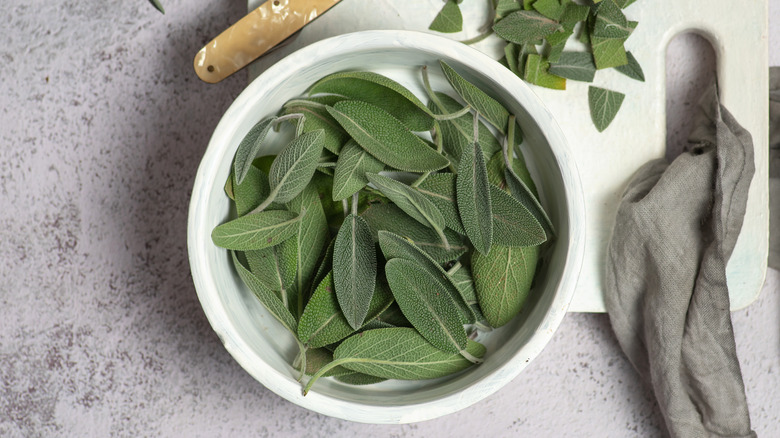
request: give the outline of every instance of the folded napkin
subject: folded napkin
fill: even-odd
[[[769,258],[768,263],[769,267],[780,270],[780,67],[771,67],[770,72],[770,82],[769,111],[770,117],[769,136],[769,188],[770,210],[770,229]]]
[[[754,173],[754,156],[751,136],[718,101],[717,86],[713,84],[701,99],[688,150],[669,164],[663,159],[648,163],[637,172],[623,194],[607,256],[606,305],[613,328],[623,350],[638,372],[652,386],[670,434],[675,437],[753,437],[741,372],[737,356],[729,309],[729,299],[725,270],[743,222],[749,186]]]

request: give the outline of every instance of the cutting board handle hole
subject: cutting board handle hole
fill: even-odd
[[[683,151],[686,145],[698,101],[705,89],[716,78],[717,60],[716,53],[710,41],[700,34],[693,31],[687,31],[675,36],[668,44],[665,56],[666,78],[666,158],[671,161]]]

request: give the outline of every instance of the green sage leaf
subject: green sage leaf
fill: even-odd
[[[587,5],[582,5],[571,2],[569,2],[566,7],[563,14],[560,19],[560,22],[566,30],[572,31],[577,23],[585,21],[589,15],[590,9]]]
[[[518,44],[526,44],[545,37],[557,31],[563,30],[563,27],[557,22],[535,11],[522,10],[520,11],[512,12],[493,26],[494,32],[500,37],[508,41]]]
[[[429,30],[445,33],[453,33],[462,31],[463,18],[460,8],[455,0],[447,0],[440,11],[429,26]]]
[[[355,329],[352,328],[340,309],[335,293],[332,273],[329,273],[318,286],[312,295],[301,317],[298,327],[298,337],[308,348],[319,348],[339,341],[354,333]],[[365,324],[372,321],[385,311],[393,302],[393,296],[388,286],[378,282],[370,302]]]
[[[279,245],[258,250],[246,251],[245,255],[249,269],[252,273],[282,300],[285,306],[290,307],[291,297],[290,289],[295,280],[295,275],[297,267],[297,250],[291,253],[282,249],[285,243],[293,239],[288,239]]]
[[[522,2],[518,0],[498,0],[495,5],[495,20],[496,22],[500,20],[511,13],[523,9]]]
[[[399,121],[389,113],[378,107],[371,104],[359,101],[343,101],[328,109],[333,116],[361,147],[380,161],[396,169],[412,172],[424,172],[437,170],[449,166],[449,161],[431,148],[417,136],[412,133]]]
[[[294,335],[297,331],[297,321],[279,298],[271,291],[253,274],[243,266],[236,256],[235,252],[231,251],[232,260],[239,276],[242,280],[272,315],[286,328]]]
[[[366,385],[375,384],[386,380],[388,379],[383,378],[355,372],[351,372],[353,373],[336,376],[335,380],[352,385]]]
[[[413,131],[426,131],[433,128],[433,120],[426,106],[409,90],[397,82],[385,76],[372,72],[342,72],[330,75],[320,80],[312,86],[310,93],[333,93],[371,104],[382,109],[400,121],[402,125]]]
[[[426,270],[414,263],[404,259],[398,258],[387,261],[385,269],[387,279],[396,302],[406,317],[423,337],[436,347],[444,351],[460,354],[465,349],[468,339],[463,326],[460,321],[457,305],[451,297],[440,292],[438,280]]]
[[[546,61],[549,63],[554,63],[558,62],[568,40],[573,33],[573,30],[565,30],[560,32],[556,32],[546,37],[547,42],[549,46],[549,49],[546,56]]]
[[[489,324],[493,327],[499,327],[510,321],[521,309],[529,293],[539,255],[539,247],[507,247],[496,245],[489,255],[476,253],[472,259],[472,266],[478,301],[483,314]]]
[[[351,213],[344,221],[337,235],[334,247],[333,275],[337,299],[340,307],[346,319],[351,327],[356,330],[362,325],[368,312],[371,298],[374,292],[377,269],[375,248],[370,228],[364,219]]]
[[[374,238],[377,242],[379,230],[385,230],[399,235],[408,239],[438,262],[443,263],[456,259],[466,252],[468,248],[459,235],[452,230],[444,230],[445,235],[450,247],[448,251],[436,232],[415,220],[394,204],[375,204],[364,211],[361,216],[366,220],[372,230]]]
[[[149,0],[153,7],[163,14],[165,14],[164,8],[159,0]]]
[[[298,223],[302,217],[288,211],[275,210],[251,214],[238,218],[216,227],[212,232],[212,239],[215,245],[223,248],[243,251],[260,249],[276,245],[291,237],[296,233]]]
[[[266,173],[253,165],[248,171],[244,180],[241,184],[234,183],[232,187],[238,217],[243,216],[249,213],[261,204],[269,195],[270,190]],[[284,209],[283,205],[271,202],[266,209],[271,210]]]
[[[633,30],[625,16],[620,8],[613,0],[605,0],[600,3],[596,14],[592,33],[592,37],[626,40],[630,36]]]
[[[623,102],[625,95],[622,93],[592,86],[590,86],[588,94],[590,113],[593,122],[599,132],[603,132],[610,124],[614,119]]]
[[[501,104],[474,85],[470,83],[445,62],[442,60],[440,64],[443,72],[448,81],[453,88],[463,100],[474,108],[477,112],[502,133],[506,132],[509,113]]]
[[[411,327],[411,323],[407,320],[398,306],[394,301],[388,308],[375,318],[375,321],[379,322],[396,327]]]
[[[290,201],[298,195],[307,186],[315,171],[323,148],[324,131],[318,130],[305,133],[292,140],[278,155],[271,166],[269,173],[269,184],[273,198],[276,202],[285,203]]]
[[[524,79],[529,82],[543,87],[562,90],[566,88],[566,79],[547,73],[551,65],[539,55],[533,54],[529,54],[527,57],[525,67],[525,75]]]
[[[316,374],[321,369],[333,361],[333,353],[323,348],[307,349],[307,358],[305,374],[310,376]],[[354,374],[354,372],[345,368],[337,366],[324,373],[322,377],[339,376]]]
[[[624,40],[597,37],[595,35],[590,37],[593,56],[597,69],[602,69],[624,65],[628,63],[627,55],[624,46]]]
[[[492,244],[493,236],[493,229],[491,195],[488,181],[486,163],[478,144],[474,143],[472,147],[466,150],[461,157],[456,180],[456,193],[457,207],[465,232],[478,252],[488,253]]]
[[[631,52],[626,52],[627,64],[620,66],[615,67],[615,70],[631,78],[639,81],[644,83],[645,79],[644,74],[640,64]]]
[[[443,138],[444,151],[448,154],[456,168],[464,148],[471,146],[473,142],[473,117],[470,113],[454,119],[439,121]],[[429,105],[434,114],[449,114],[456,113],[464,108],[458,101],[443,93],[435,92],[436,100],[432,100]],[[486,125],[480,121],[478,131],[479,142],[487,158],[497,151],[501,150],[501,144]]]
[[[451,173],[438,173],[431,175],[416,187],[417,191],[426,196],[430,201],[434,203],[441,213],[444,219],[445,225],[450,229],[465,236],[466,232],[461,222],[456,203],[456,176]]]
[[[377,173],[383,170],[385,166],[382,162],[370,155],[353,140],[350,140],[344,147],[342,152],[337,162],[333,182],[333,200],[338,201],[349,197],[360,190],[369,183],[365,173]]]
[[[563,52],[557,62],[549,66],[549,73],[554,75],[573,80],[584,82],[592,82],[596,71],[596,66],[590,53],[582,52]]]
[[[513,197],[529,211],[543,228],[548,240],[555,236],[554,228],[549,217],[537,198],[535,187],[530,180],[530,174],[527,179],[531,184],[526,183],[525,175],[521,172],[517,173],[513,170],[505,169],[505,178],[509,189]]]
[[[557,21],[560,19],[564,12],[568,3],[566,2],[562,2],[559,0],[536,0],[532,5],[535,10],[544,16],[550,19]]]
[[[311,132],[322,129],[324,133],[323,147],[334,154],[339,154],[343,145],[349,140],[349,136],[327,110],[327,106],[331,106],[338,102],[346,99],[345,97],[329,95],[318,98],[296,99],[286,102],[283,108],[285,115],[297,113],[305,115],[304,121],[303,132]],[[299,123],[296,119],[292,123]]]
[[[236,152],[233,164],[233,168],[235,173],[235,179],[238,184],[241,184],[248,173],[254,159],[261,149],[264,140],[276,119],[275,115],[263,119],[253,126],[243,139],[239,145]]]
[[[412,328],[387,328],[366,331],[344,340],[334,352],[334,360],[329,366],[341,366],[361,373],[383,378],[407,380],[432,379],[449,375],[467,368],[473,364],[459,354],[447,353],[436,348]],[[475,357],[482,357],[485,352],[485,347],[469,339],[467,347],[468,353]],[[322,374],[318,373],[309,381],[304,389],[304,396]]]
[[[538,245],[546,241],[547,237],[545,230],[536,218],[525,206],[510,195],[494,185],[490,185],[490,193],[492,204],[492,211],[493,239],[497,244],[505,246],[527,246]]]
[[[477,303],[476,291],[472,274],[470,269],[468,266],[462,265],[457,271],[452,274],[450,274],[453,284],[457,287],[465,301],[470,306]]]

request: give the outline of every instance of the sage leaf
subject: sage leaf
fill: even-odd
[[[235,155],[233,167],[235,175],[235,179],[238,184],[241,184],[248,173],[254,159],[261,149],[264,140],[276,119],[275,115],[263,119],[253,126],[240,143],[238,147]]]
[[[602,132],[608,127],[615,117],[623,102],[625,95],[622,93],[592,86],[590,86],[588,92],[589,106],[592,120],[598,131]]]
[[[463,18],[460,8],[455,0],[447,0],[440,11],[429,26],[429,30],[445,33],[453,33],[462,31]]]
[[[308,302],[299,322],[297,334],[300,340],[309,348],[317,348],[332,344],[345,338],[356,331],[350,325],[341,311],[336,298],[332,272],[329,273],[317,287]],[[393,303],[393,296],[388,286],[378,282],[370,302],[365,324],[375,319]]]
[[[348,97],[353,100],[365,102],[381,108],[399,120],[401,124],[411,130],[420,132],[432,129],[433,125],[433,119],[425,105],[409,90],[397,82],[385,76],[372,72],[342,72],[330,75],[320,80],[312,86],[310,93],[331,93]]]
[[[491,124],[497,128],[502,133],[506,132],[509,114],[505,107],[477,87],[469,82],[458,73],[443,60],[440,63],[443,73],[450,84],[459,96]]]
[[[564,12],[568,3],[566,2],[562,2],[559,0],[535,0],[532,5],[535,10],[544,16],[553,20],[557,21],[560,19]]]
[[[459,354],[447,353],[436,348],[412,328],[386,328],[366,331],[346,339],[335,349],[333,361],[310,379],[303,391],[304,396],[321,375],[328,371],[328,367],[341,366],[357,372],[383,378],[407,380],[429,379],[447,376],[467,368],[473,364]],[[482,357],[485,352],[485,347],[469,339],[467,347],[468,353],[475,357]]]
[[[468,248],[459,235],[451,230],[445,230],[444,233],[450,247],[449,251],[445,246],[436,232],[415,220],[394,204],[377,204],[371,206],[361,214],[369,225],[372,231],[375,241],[378,241],[378,234],[380,230],[385,230],[399,235],[408,239],[438,262],[443,263],[456,259],[465,253]]]
[[[470,306],[477,303],[476,288],[475,290],[474,282],[470,268],[464,265],[459,268],[458,270],[451,274],[449,274],[453,283],[458,289],[465,302]]]
[[[324,133],[323,147],[334,154],[339,154],[344,144],[349,140],[349,136],[341,127],[335,119],[331,116],[327,110],[327,106],[331,106],[339,101],[347,99],[342,96],[331,96],[321,98],[295,99],[287,102],[283,107],[285,115],[297,113],[304,115],[303,124],[303,133],[310,132],[322,129]],[[293,121],[293,123],[298,123],[298,121]]]
[[[377,269],[375,248],[370,228],[364,219],[351,213],[344,221],[339,231],[334,245],[333,276],[337,300],[342,311],[350,326],[356,330],[362,325],[368,312],[371,298],[374,292]]]
[[[522,10],[523,6],[521,1],[517,0],[498,0],[495,5],[495,20],[496,22],[500,20],[509,14],[518,10]]]
[[[396,327],[411,327],[411,324],[406,318],[396,303],[394,302],[374,320],[379,322]]]
[[[572,31],[577,23],[584,21],[588,18],[590,8],[586,5],[582,5],[571,2],[566,5],[564,12],[559,21],[566,31],[567,30]]]
[[[615,0],[615,2],[621,9],[625,9],[628,6],[635,2],[637,0]]]
[[[276,245],[293,236],[297,230],[297,225],[301,218],[294,213],[288,211],[274,210],[251,214],[238,218],[216,227],[212,232],[212,241],[218,246],[223,248],[243,251],[260,249]]]
[[[557,22],[535,11],[522,10],[511,13],[496,23],[493,27],[494,32],[500,37],[508,41],[518,44],[526,44],[545,37],[557,31],[563,30],[563,27]]]
[[[508,68],[517,76],[521,76],[521,72],[518,70],[520,51],[523,46],[516,44],[512,43],[508,43],[504,48],[505,57]]]
[[[466,232],[461,222],[456,203],[456,176],[451,173],[439,173],[432,174],[417,187],[417,191],[426,196],[430,201],[434,203],[441,213],[444,219],[445,225],[450,229],[465,236]]]
[[[566,79],[547,73],[551,65],[539,55],[533,54],[528,54],[526,60],[525,69],[525,80],[536,85],[548,88],[563,90],[566,88]]]
[[[486,163],[478,144],[474,143],[471,148],[465,150],[461,157],[456,180],[456,198],[459,215],[467,236],[478,252],[488,253],[492,244],[493,236],[493,229],[491,197],[487,175]]]
[[[627,55],[624,46],[624,40],[597,37],[595,35],[590,37],[593,56],[597,69],[602,69],[624,65],[628,63]]]
[[[233,263],[239,275],[242,280],[272,315],[286,328],[294,335],[297,331],[297,321],[278,297],[263,284],[257,277],[244,267],[237,257],[234,251],[231,252]]]
[[[382,175],[369,173],[367,176],[370,182],[394,203],[398,207],[418,222],[433,229],[437,234],[445,245],[445,249],[449,249],[449,244],[443,232],[445,225],[444,218],[434,203],[409,186],[393,179]]]
[[[164,8],[159,0],[149,0],[149,1],[153,6],[153,7],[163,14],[165,14]]]
[[[311,284],[315,287],[321,283],[324,279],[326,275],[332,271],[333,254],[335,242],[335,238],[330,240],[330,242],[324,252],[321,256],[317,270]]]
[[[540,223],[524,205],[496,186],[490,184],[490,194],[492,202],[492,212],[493,238],[496,243],[505,246],[525,246],[538,245],[547,240],[546,232]]]
[[[318,130],[305,133],[292,140],[278,155],[271,166],[269,173],[269,181],[271,192],[270,198],[277,202],[286,203],[296,197],[309,183],[316,169],[319,158],[323,148],[324,131]]]
[[[232,187],[238,217],[243,216],[249,213],[257,207],[268,197],[270,189],[268,183],[268,178],[265,172],[253,165],[250,168],[244,180],[241,184],[234,183]],[[283,205],[271,202],[266,209],[273,210],[284,209]]]
[[[399,258],[388,260],[385,268],[386,276],[395,299],[405,316],[423,337],[436,347],[444,351],[460,354],[464,353],[468,338],[461,322],[457,307],[452,298],[446,294],[441,294],[438,280],[430,273],[412,262]]]
[[[324,348],[307,349],[307,360],[305,374],[310,376],[315,374],[325,366],[333,361],[333,353]],[[335,366],[323,374],[323,377],[342,376],[355,373],[355,372],[339,366]]]
[[[450,162],[427,145],[417,136],[412,133],[399,121],[389,113],[374,105],[359,101],[343,101],[328,109],[333,116],[361,147],[380,161],[398,170],[413,172],[425,172],[438,170],[448,166]]]
[[[546,61],[549,63],[554,63],[558,62],[568,40],[573,33],[573,30],[566,30],[554,33],[546,37],[547,42],[549,46],[549,49],[546,56]]]
[[[231,172],[228,177],[225,184],[224,189],[224,190],[226,194],[231,200],[235,201],[234,186],[234,173],[231,169]]]
[[[379,232],[379,241],[382,252],[387,260],[396,258],[400,258],[411,261],[429,272],[438,281],[440,290],[446,292],[456,304],[463,324],[473,322],[474,316],[465,302],[459,291],[442,267],[426,253],[412,243],[400,236],[384,230]]]
[[[385,165],[362,149],[354,140],[350,140],[344,147],[342,152],[337,162],[333,182],[333,200],[336,201],[348,198],[360,190],[369,183],[365,173],[377,173],[383,170]]]
[[[605,0],[600,3],[596,14],[592,33],[592,37],[626,40],[630,36],[633,30],[625,16],[621,10],[613,0]]]
[[[620,66],[615,67],[615,70],[631,78],[639,81],[644,83],[645,79],[644,74],[640,64],[631,52],[626,52],[627,64]]]
[[[550,65],[549,70],[550,74],[577,81],[586,82],[592,82],[594,78],[596,70],[596,66],[590,53],[582,52],[563,52],[555,64]]]
[[[367,375],[362,373],[352,372],[353,373],[336,376],[334,380],[352,385],[364,385],[375,384],[387,380],[387,379],[379,377]]]
[[[297,265],[297,246],[294,252],[290,253],[282,249],[285,243],[293,239],[289,239],[279,245],[245,252],[248,267],[251,272],[282,300],[285,306],[290,307],[291,298],[290,287],[294,284]]]
[[[467,114],[454,119],[439,121],[443,138],[444,150],[452,160],[456,169],[464,148],[469,147],[473,142],[473,115]],[[436,100],[432,100],[429,105],[434,114],[449,114],[456,113],[464,108],[458,101],[443,93],[435,92]],[[480,121],[478,131],[479,142],[487,158],[501,149],[501,145],[486,125]]]
[[[548,239],[554,238],[555,234],[554,228],[551,220],[537,198],[535,187],[530,180],[530,174],[527,179],[532,183],[530,185],[525,182],[523,173],[518,174],[514,171],[509,169],[505,169],[505,177],[512,196],[529,211],[543,228]]]
[[[472,267],[479,306],[487,322],[493,327],[500,327],[510,321],[521,309],[529,293],[539,254],[539,247],[507,247],[496,245],[489,255],[476,253],[472,259]]]

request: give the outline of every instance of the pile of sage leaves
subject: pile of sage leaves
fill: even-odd
[[[597,70],[612,68],[635,80],[644,81],[644,74],[640,65],[632,53],[626,50],[624,45],[639,22],[628,20],[623,10],[637,0],[584,0],[581,4],[571,0],[488,0],[493,13],[492,27],[486,33],[471,41],[477,41],[494,33],[506,42],[503,58],[499,61],[521,78],[538,86],[562,90],[566,89],[566,79],[591,83]],[[604,131],[614,119],[625,97],[623,93],[593,86],[589,86],[588,99],[592,121],[599,132]],[[458,32],[462,30],[463,19],[459,5],[463,0],[445,0],[445,4],[431,24],[429,29],[440,32]],[[574,34],[587,47],[586,52],[564,51],[567,42]]]
[[[319,377],[328,376],[350,384],[367,384],[389,379],[428,379],[449,375],[481,362],[486,348],[473,340],[479,330],[488,331],[506,324],[519,313],[530,292],[542,245],[555,236],[551,222],[538,200],[537,190],[521,153],[522,135],[513,114],[442,61],[441,70],[458,98],[431,89],[427,67],[423,67],[421,79],[429,97],[427,105],[400,83],[374,72],[339,72],[320,79],[303,96],[288,101],[278,114],[260,120],[239,143],[225,190],[233,205],[235,218],[213,229],[212,242],[229,251],[240,278],[270,312],[295,338],[300,351],[292,366],[311,378],[306,385],[304,395]],[[274,129],[286,129],[291,139],[277,155],[262,155],[267,138]]]

